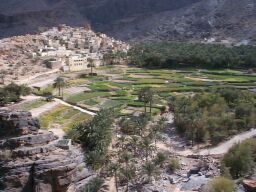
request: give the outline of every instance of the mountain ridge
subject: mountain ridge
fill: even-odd
[[[81,26],[90,23],[94,30],[102,32],[119,39],[133,42],[142,41],[191,41],[195,41],[213,38],[219,40],[226,39],[230,39],[238,42],[244,40],[255,41],[256,35],[256,0],[182,0],[178,2],[174,0],[161,0],[157,1],[151,0],[124,0],[55,0],[37,0],[36,2],[31,0],[3,0],[0,6],[0,37],[5,37],[9,36],[36,32],[39,27],[51,27],[60,24],[65,24],[73,26]]]

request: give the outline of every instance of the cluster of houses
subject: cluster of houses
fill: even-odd
[[[69,72],[85,70],[89,68],[93,65],[95,67],[108,63],[116,63],[122,61],[121,59],[117,59],[112,55],[126,55],[118,53],[126,53],[129,49],[129,45],[121,41],[116,40],[101,33],[96,33],[91,30],[89,26],[73,28],[65,25],[51,28],[46,31],[33,35],[29,34],[20,36],[15,36],[3,39],[0,39],[0,76],[1,74],[0,84],[4,84],[15,81],[22,82],[28,78],[54,71],[62,70],[66,72]],[[123,61],[126,61],[124,56]]]
[[[86,70],[92,64],[96,67],[102,65],[103,61],[104,55],[110,53],[123,52],[127,52],[129,49],[129,45],[121,41],[116,40],[107,36],[104,34],[94,32],[88,27],[73,28],[65,25],[61,25],[61,26],[53,28],[40,34],[40,38],[35,38],[34,41],[38,46],[38,51],[32,53],[33,58],[38,58],[42,59],[46,63],[48,67],[53,69],[60,68],[64,71],[75,71]]]

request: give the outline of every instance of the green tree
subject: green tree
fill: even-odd
[[[97,149],[93,150],[95,151],[90,151],[86,152],[86,161],[88,165],[90,165],[93,170],[96,171],[100,170],[101,168],[107,164],[108,158],[108,157],[105,152],[101,151]]]
[[[61,96],[61,91],[62,93],[62,98],[63,96],[63,89],[66,84],[64,79],[61,77],[57,77],[59,78],[55,79],[54,83],[54,87],[57,88],[58,88],[59,92],[59,96]]]
[[[5,77],[7,73],[6,71],[2,69],[1,71],[0,69],[0,76],[2,85],[3,84],[5,84]]]
[[[82,144],[85,151],[87,163],[98,169],[102,166],[105,165],[108,160],[107,151],[112,139],[113,130],[112,129],[112,125],[114,121],[114,115],[113,110],[109,109],[104,109],[100,111],[89,121],[85,122],[84,122],[74,127],[73,131],[69,134],[72,138],[74,140],[81,143]]]
[[[142,88],[141,91],[140,89],[138,94],[139,100],[140,101],[144,103],[145,113],[147,113],[147,106],[149,103],[150,107],[150,115],[152,112],[152,106],[154,93],[153,92],[149,87],[144,87],[146,88]]]
[[[172,158],[169,162],[168,167],[168,171],[169,169],[170,173],[175,173],[176,170],[180,168],[180,165],[178,160],[174,158]]]
[[[131,135],[130,143],[133,149],[133,155],[136,156],[139,146],[140,142],[140,138],[138,136],[134,135],[132,137]]]
[[[125,151],[121,153],[119,160],[119,162],[124,164],[124,167],[121,167],[120,170],[120,175],[121,173],[120,177],[122,177],[126,184],[126,191],[129,191],[129,182],[134,178],[136,174],[135,175],[135,170],[136,170],[134,165],[132,164],[131,163],[132,155],[127,151]]]
[[[246,46],[226,47],[223,45],[217,45],[197,43],[172,43],[161,42],[157,43],[138,44],[134,46],[129,50],[128,54],[130,62],[140,67],[157,68],[176,68],[193,67],[210,68],[208,69],[217,68],[234,68],[241,67],[247,69],[250,67],[255,67],[256,56],[256,48],[253,46]]]
[[[108,186],[106,185],[104,185],[104,181],[103,179],[99,177],[96,177],[90,181],[85,187],[83,191],[84,192],[105,192],[109,191]]]
[[[116,192],[120,191],[118,189],[118,172],[120,168],[120,165],[117,163],[111,163],[109,167],[109,171],[112,177],[113,175],[115,180],[115,184]]]
[[[88,58],[87,60],[89,64],[88,63],[88,67],[90,67],[90,71],[91,69],[90,75],[93,75],[93,68],[95,67],[94,60],[92,58]]]
[[[154,138],[155,148],[158,146],[156,146],[157,140],[159,136],[160,133],[164,130],[165,124],[165,119],[163,118],[161,118],[156,124],[152,126],[151,130],[150,135],[152,138],[153,140]]]
[[[153,145],[152,146],[152,141],[150,137],[148,135],[146,138],[145,136],[142,140],[142,143],[141,147],[144,152],[144,155],[146,159],[147,162],[148,160],[148,158],[151,154],[154,149],[155,149]]]
[[[158,177],[160,173],[157,166],[154,163],[150,162],[145,162],[145,163],[142,168],[142,175],[147,175],[147,180],[150,184],[152,182],[152,178],[156,178]]]
[[[162,152],[158,152],[154,160],[155,164],[158,165],[159,165],[162,169],[164,165],[167,160],[167,156],[163,153]]]
[[[103,60],[105,65],[113,65],[114,61],[114,55],[111,53],[107,53],[103,55]]]
[[[242,176],[244,176],[249,173],[255,165],[254,153],[253,155],[253,153],[256,148],[254,149],[252,148],[256,146],[252,145],[252,143],[242,142],[244,143],[237,144],[232,147],[224,157],[222,161],[222,165],[228,168],[229,168],[230,174],[231,174],[233,178],[238,178]]]
[[[0,105],[2,106],[7,104],[11,102],[15,102],[19,101],[21,96],[25,96],[29,94],[30,94],[31,90],[30,88],[24,85],[20,85],[20,86],[14,83],[12,83],[2,88],[0,88]]]

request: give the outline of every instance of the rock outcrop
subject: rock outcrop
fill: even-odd
[[[81,191],[86,183],[95,176],[86,167],[83,154],[80,147],[72,145],[71,144],[70,140],[60,140],[51,132],[40,130],[37,120],[33,119],[29,112],[20,112],[0,111],[0,152],[0,191],[17,192],[52,192]]]
[[[243,180],[243,185],[246,191],[247,192],[252,192],[256,191],[256,180]]]

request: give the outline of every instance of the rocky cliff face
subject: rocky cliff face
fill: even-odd
[[[256,0],[160,0],[70,0],[40,0],[36,1],[30,0],[2,0],[0,7],[0,36],[5,36],[37,31],[38,27],[47,26],[52,26],[65,23],[73,26],[91,23],[95,30],[103,32],[123,40],[132,41],[138,41],[145,40],[149,41],[156,40],[201,40],[205,38],[210,38],[223,39],[232,38],[238,41],[245,40],[254,40],[256,35]]]
[[[232,39],[237,42],[243,40],[248,40],[255,41],[256,31],[256,0],[202,0],[204,1],[191,2],[176,9],[171,9],[166,6],[168,9],[156,12],[149,12],[146,14],[142,14],[131,17],[127,17],[121,20],[117,20],[108,24],[99,26],[99,29],[118,38],[125,39],[131,41],[153,41],[157,40],[172,41],[177,41],[200,40],[214,38],[218,40],[228,39]]]
[[[70,140],[60,140],[52,132],[44,131],[39,131],[39,126],[37,121],[32,118],[30,112],[20,112],[0,111],[0,129],[1,133],[0,144],[0,149],[1,153],[0,160],[0,190],[11,192],[52,192],[81,191],[86,183],[95,176],[86,168],[83,157],[83,154],[79,146],[72,146]]]

